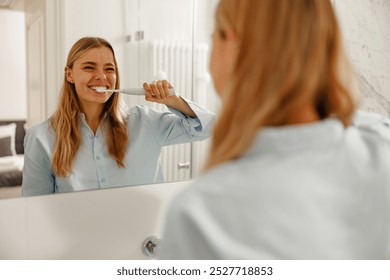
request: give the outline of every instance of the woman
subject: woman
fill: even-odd
[[[372,114],[369,118],[357,112],[350,86],[352,74],[342,50],[341,35],[331,3],[327,0],[221,0],[217,8],[211,60],[211,70],[215,87],[222,100],[222,111],[215,125],[212,145],[205,173],[175,199],[169,209],[163,239],[161,258],[175,259],[389,259],[390,213],[390,152],[389,121]],[[356,113],[358,123],[351,124]]]
[[[159,112],[147,107],[137,106],[124,113],[120,93],[100,93],[98,89],[118,89],[120,85],[118,67],[114,51],[110,43],[101,38],[85,37],[77,41],[71,49],[68,56],[58,108],[50,119],[30,129],[25,137],[25,159],[22,190],[24,196],[36,195],[59,192],[66,192],[159,182],[163,182],[163,177],[159,162],[159,157],[161,146],[202,140],[210,136],[214,115],[193,103],[175,95],[169,96],[168,92],[170,85],[167,81],[159,81],[144,85],[146,100],[167,105],[171,112]]]

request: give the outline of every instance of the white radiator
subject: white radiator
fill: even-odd
[[[173,85],[177,93],[181,96],[194,101],[202,105],[207,101],[207,85],[210,81],[208,73],[208,46],[204,44],[195,45],[194,49],[191,43],[156,41],[144,42],[141,47],[141,61],[147,63],[140,63],[141,72],[140,77],[144,81],[150,81],[166,79]],[[166,181],[188,180],[202,166],[205,155],[204,150],[198,146],[194,150],[191,144],[180,144],[162,148],[161,161]],[[164,105],[154,103],[148,105],[160,110],[167,110]]]

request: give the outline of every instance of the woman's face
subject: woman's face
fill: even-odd
[[[109,48],[105,47],[96,47],[98,48],[93,48],[87,51],[75,61],[72,69],[68,69],[67,78],[74,83],[77,94],[82,106],[90,106],[96,104],[103,106],[104,103],[110,98],[113,93],[100,93],[95,90],[99,88],[108,89],[113,89],[116,84],[116,68],[113,54]]]
[[[210,61],[210,69],[214,84],[214,86],[218,94],[220,95],[226,78],[226,71],[224,66],[223,53],[223,41],[219,34],[217,30],[214,30],[212,37],[212,47]]]
[[[220,96],[223,90],[226,85],[232,70],[234,58],[235,53],[232,50],[232,42],[231,38],[227,38],[221,35],[221,32],[216,28],[214,31],[212,38],[212,46],[210,62],[210,69],[216,91]]]

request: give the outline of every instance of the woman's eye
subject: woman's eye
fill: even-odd
[[[106,68],[106,71],[111,72],[115,72],[115,69],[113,68]]]
[[[93,70],[93,67],[89,66],[86,66],[82,69],[87,70]]]

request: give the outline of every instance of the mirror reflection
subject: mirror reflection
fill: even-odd
[[[179,96],[173,91],[169,94],[173,87],[166,79],[143,84],[145,100],[166,105],[170,112],[158,111],[146,106],[134,106],[127,110],[122,109],[122,93],[111,91],[120,89],[119,70],[113,47],[107,40],[99,37],[83,37],[74,44],[69,53],[64,74],[64,80],[58,105],[54,114],[46,121],[29,129],[25,138],[24,162],[22,192],[23,196],[27,196],[107,188],[165,182],[159,159],[162,146],[205,140],[210,137],[214,120],[214,114]],[[135,89],[126,92],[138,93]]]
[[[8,175],[0,190],[0,198],[20,196],[21,170],[23,163],[23,144],[24,130],[48,119],[56,110],[63,78],[63,73],[67,55],[72,45],[80,38],[86,36],[96,36],[105,38],[110,42],[115,50],[122,87],[141,88],[143,83],[166,79],[172,84],[179,95],[187,100],[191,100],[210,111],[217,112],[218,106],[208,72],[209,43],[212,26],[211,20],[216,1],[174,0],[162,1],[152,0],[141,1],[125,0],[110,1],[44,0],[15,0],[1,10],[1,32],[0,37],[5,38],[2,48],[2,68],[3,84],[8,86],[3,92],[12,93],[12,98],[7,97],[0,118],[1,124],[8,124],[3,129],[10,131],[9,125],[16,124],[15,134],[9,141],[15,144],[11,152],[12,158],[7,158],[1,165]],[[160,157],[161,169],[166,181],[188,180],[201,169],[207,151],[208,141],[175,145],[162,148]],[[144,105],[160,111],[170,111],[165,105],[146,101],[144,97],[134,96],[122,96],[128,108],[138,105]],[[13,26],[11,33],[8,26]],[[138,183],[153,183],[144,181]],[[108,19],[107,14],[113,15]]]

